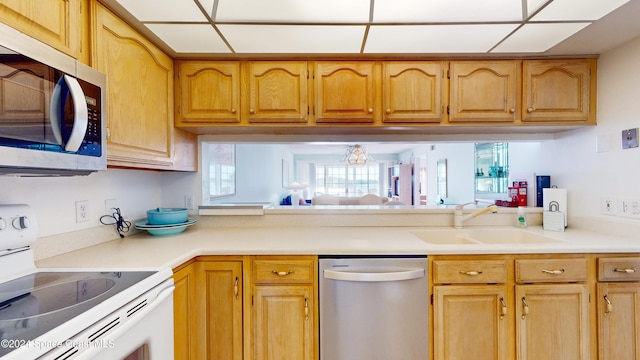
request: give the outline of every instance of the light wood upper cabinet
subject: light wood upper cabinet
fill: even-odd
[[[306,123],[309,119],[308,114],[309,110],[308,67],[306,61],[277,62],[265,61],[253,61],[248,63],[247,75],[248,97],[247,118],[250,123]]]
[[[107,75],[107,146],[108,165],[115,166],[170,169],[173,163],[173,60],[102,5],[95,3],[95,9],[93,66]]]
[[[571,59],[567,60],[523,60],[523,89],[522,120],[526,122],[585,122],[595,124],[595,59]]]
[[[321,62],[314,63],[315,117],[317,123],[373,123],[379,116],[380,109],[379,94],[379,76],[376,76],[376,62]]]
[[[438,123],[443,119],[444,95],[443,89],[447,88],[444,80],[445,62],[383,62],[382,89],[383,112],[382,119],[383,123]]]
[[[192,125],[209,125],[223,123],[239,123],[241,115],[240,108],[240,63],[233,61],[216,62],[212,61],[178,61],[176,65],[177,78],[175,96],[177,100],[176,122],[177,126]]]
[[[83,40],[85,35],[86,0],[2,0],[0,4],[0,21],[61,51],[73,57],[86,62],[84,53],[88,51],[82,47],[87,43]]]
[[[480,123],[503,122],[513,122],[520,117],[520,61],[497,60],[495,61],[451,61],[450,66],[450,95],[449,120],[453,123],[461,122]]]

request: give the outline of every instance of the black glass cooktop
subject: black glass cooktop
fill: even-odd
[[[32,340],[123,291],[129,287],[153,274],[155,274],[151,271],[129,272],[38,272],[0,284],[0,339],[7,340],[20,340],[11,343],[19,344],[21,340]],[[0,345],[0,356],[5,355],[16,348]],[[92,324],[83,324],[87,326]]]

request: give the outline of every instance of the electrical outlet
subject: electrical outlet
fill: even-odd
[[[606,215],[616,215],[616,206],[615,201],[609,198],[603,198],[605,199],[601,199],[602,213]]]
[[[194,199],[193,195],[185,195],[184,200],[185,208],[186,208],[190,210],[194,210],[195,208]]]
[[[620,216],[625,217],[632,218],[636,218],[640,219],[640,200],[636,199],[626,199],[621,201]]]
[[[82,200],[84,201],[77,201],[75,202],[76,210],[76,221],[77,223],[84,222],[89,220],[89,214],[88,203],[90,203],[86,200]]]

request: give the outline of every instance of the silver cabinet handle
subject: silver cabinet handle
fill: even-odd
[[[294,270],[284,271],[280,271],[272,270],[271,273],[278,276],[286,276],[295,273],[295,271]]]
[[[558,269],[552,270],[542,269],[542,273],[554,275],[560,275],[564,273],[566,271],[563,269]]]
[[[505,302],[503,297],[501,297],[500,299],[501,307],[500,318],[502,321],[507,314],[507,306]]]
[[[619,273],[632,274],[636,272],[636,269],[634,268],[614,268],[613,271],[617,273]]]
[[[366,272],[350,272],[346,271],[324,270],[323,273],[324,278],[329,279],[346,281],[369,282],[399,281],[404,280],[408,280],[422,278],[425,276],[425,269],[413,269],[411,270],[392,272],[378,272],[374,273]]]
[[[308,298],[305,297],[304,302],[305,300],[305,306],[304,310],[305,316],[305,320],[309,320],[309,303]]]

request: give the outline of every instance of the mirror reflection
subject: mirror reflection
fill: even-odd
[[[514,181],[532,184],[536,173],[545,173],[544,162],[537,156],[543,143],[538,141],[517,141],[513,142],[466,142],[418,143],[414,142],[308,143],[235,143],[235,192],[224,195],[210,196],[204,200],[203,204],[238,203],[269,203],[275,205],[291,205],[291,195],[295,189],[301,205],[380,205],[431,206],[460,204],[475,200],[486,200],[491,201],[508,199],[510,184]],[[366,152],[368,160],[352,164],[344,154],[355,149]],[[211,179],[203,172],[203,184],[211,183]],[[287,164],[287,174],[283,174],[283,163]],[[217,143],[204,141],[203,145]],[[209,168],[204,163],[203,169]]]

